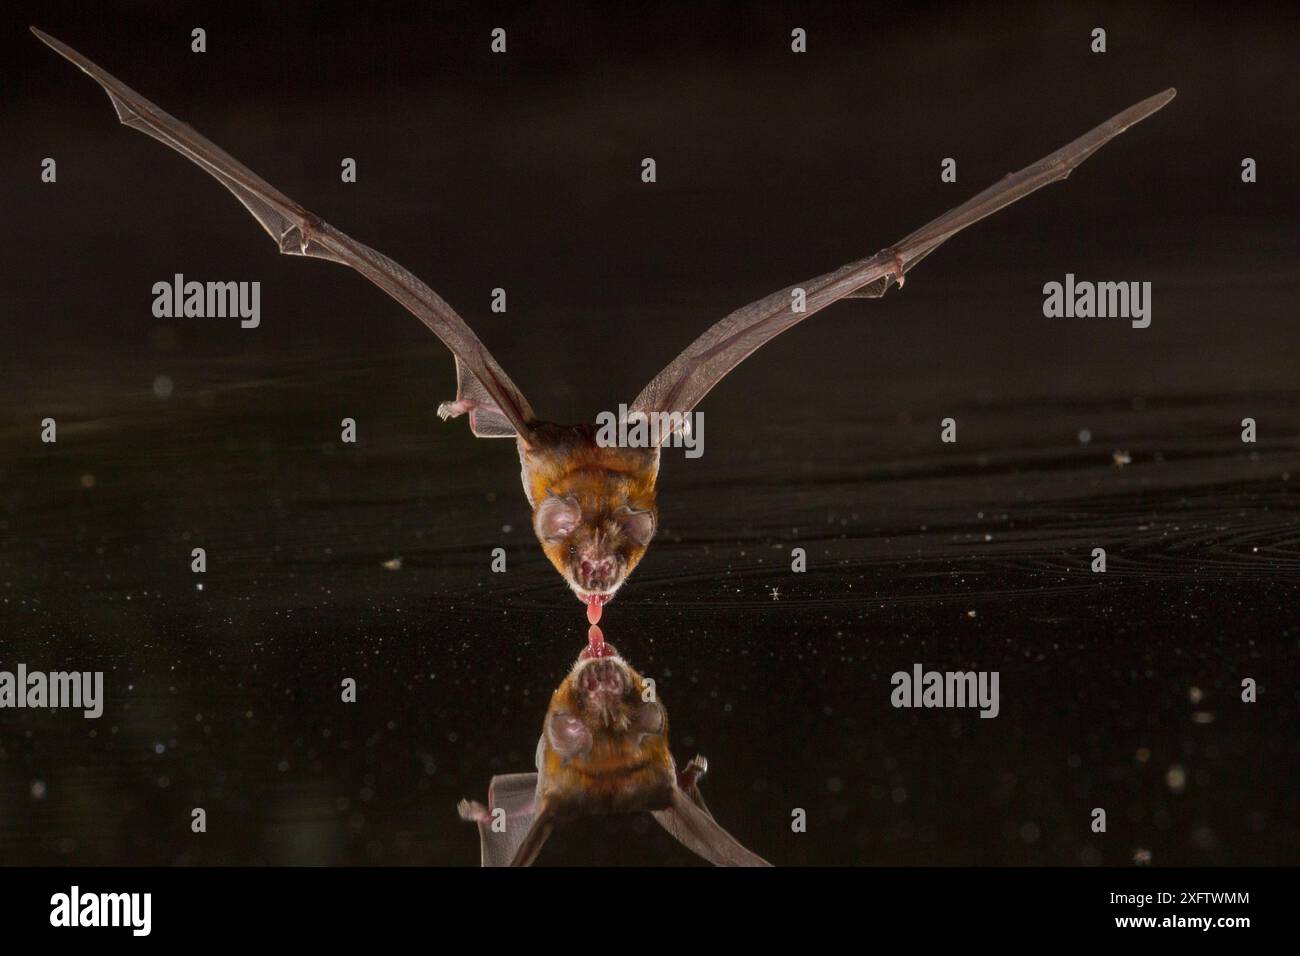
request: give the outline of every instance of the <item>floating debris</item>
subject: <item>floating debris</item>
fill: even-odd
[[[1166,784],[1173,793],[1181,793],[1185,790],[1186,784],[1186,773],[1183,767],[1179,764],[1175,764],[1170,766],[1166,773],[1165,778]]]

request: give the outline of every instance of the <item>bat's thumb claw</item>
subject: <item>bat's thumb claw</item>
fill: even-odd
[[[698,781],[704,777],[708,771],[708,761],[704,756],[696,754],[689,762],[686,768],[686,772],[692,776],[694,780]]]
[[[461,819],[467,822],[473,822],[477,823],[484,822],[489,816],[487,808],[475,801],[471,801],[463,798],[457,805],[457,810]]]

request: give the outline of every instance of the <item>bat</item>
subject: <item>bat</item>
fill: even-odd
[[[482,866],[530,866],[554,830],[568,820],[587,815],[649,812],[664,829],[694,853],[717,866],[766,866],[771,865],[747,849],[716,822],[704,802],[698,784],[707,771],[707,761],[697,755],[679,773],[669,750],[667,714],[662,704],[648,690],[644,678],[627,663],[592,624],[587,645],[551,699],[536,750],[537,772],[499,775],[490,780],[487,805],[463,799],[457,808],[462,819],[479,825]]]
[[[428,326],[454,354],[457,384],[456,399],[438,406],[442,420],[465,415],[474,436],[516,438],[523,489],[531,510],[533,530],[545,554],[586,608],[592,625],[644,555],[658,527],[657,480],[661,447],[668,436],[661,431],[658,441],[632,447],[601,444],[594,425],[561,425],[538,419],[526,399],[467,324],[439,295],[392,260],[341,232],[272,187],[237,160],[66,45],[32,27],[36,36],[95,80],[107,93],[121,121],[171,147],[217,179],[249,210],[285,254],[326,259],[353,268],[390,295]],[[1177,92],[1171,88],[1140,101],[1032,165],[1010,175],[876,254],[781,290],[737,310],[715,323],[654,377],[629,407],[626,418],[664,416],[680,423],[737,364],[779,334],[843,298],[881,298],[890,288],[903,288],[906,274],[940,245],[965,228],[1050,183],[1067,178],[1077,166],[1121,132],[1165,106]],[[803,290],[803,309],[796,310],[796,290]]]

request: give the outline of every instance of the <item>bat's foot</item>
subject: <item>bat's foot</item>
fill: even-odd
[[[678,775],[680,788],[689,791],[690,787],[698,785],[707,773],[708,769],[708,763],[706,758],[700,755],[695,755]]]
[[[473,801],[463,799],[457,806],[458,813],[461,819],[467,822],[480,823],[488,822],[491,817],[489,810],[483,804]]]
[[[455,401],[444,402],[439,405],[437,412],[440,419],[444,421],[463,415],[477,407],[475,403],[470,400],[459,399]]]
[[[899,289],[901,290],[905,283],[905,275],[904,264],[901,255],[895,251],[891,250],[893,253],[893,260],[894,270],[893,275]]]

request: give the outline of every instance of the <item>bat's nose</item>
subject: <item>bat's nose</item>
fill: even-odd
[[[615,567],[615,562],[610,557],[600,559],[583,559],[580,564],[580,573],[585,587],[590,590],[602,590],[609,587],[613,582]]]

